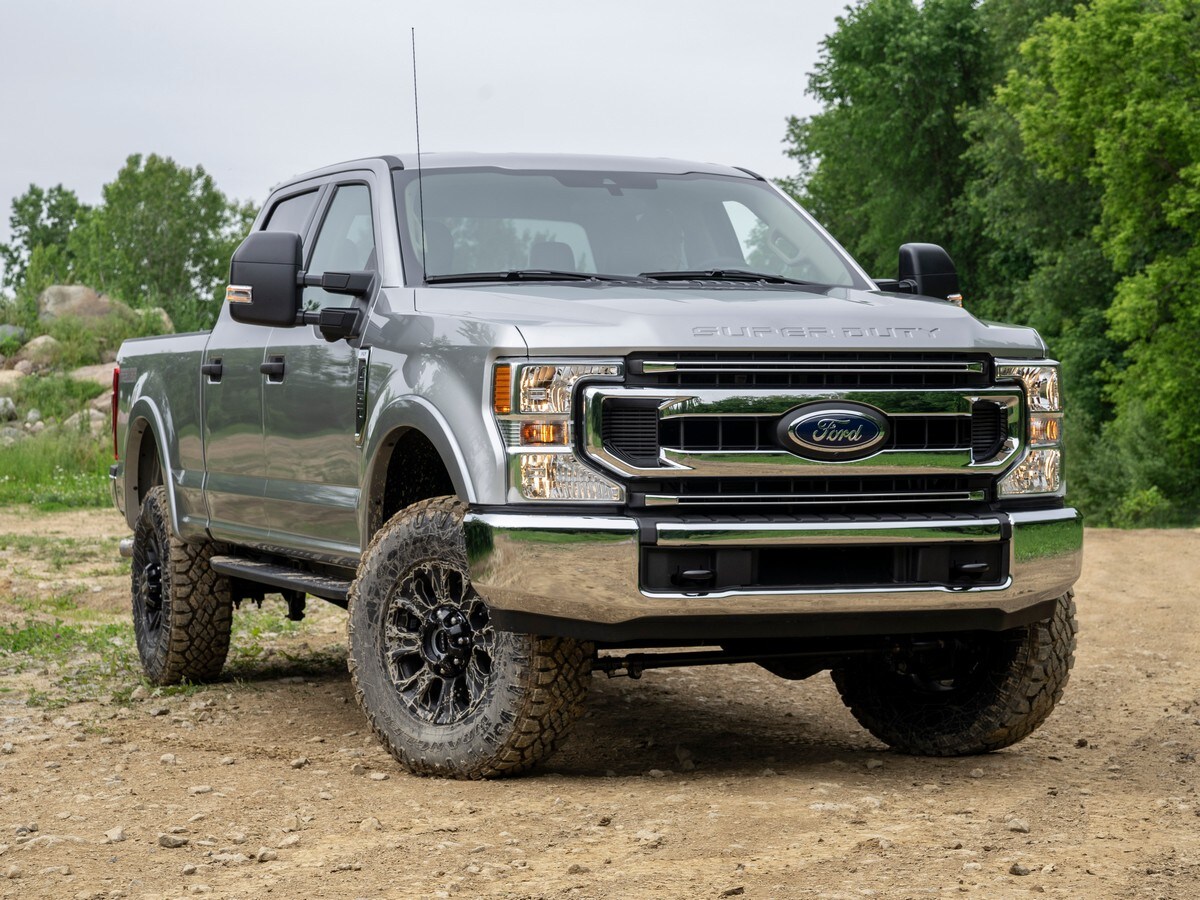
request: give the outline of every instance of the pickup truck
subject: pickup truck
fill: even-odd
[[[866,730],[900,752],[934,755],[985,753],[1017,742],[1043,723],[1062,694],[1073,660],[1076,629],[1072,587],[1081,570],[1082,516],[1065,503],[1060,369],[1034,330],[978,320],[963,308],[953,261],[935,244],[903,244],[896,278],[872,279],[806,211],[760,176],[744,169],[660,159],[543,155],[430,154],[355,160],[301,175],[275,188],[232,260],[227,297],[211,332],[126,341],[113,381],[113,500],[129,522],[133,620],[145,677],[157,684],[217,678],[228,650],[234,606],[277,594],[299,618],[310,595],[348,608],[348,663],[358,702],[385,747],[413,773],[477,779],[522,772],[548,756],[580,713],[592,672],[636,677],[653,668],[753,662],[788,680],[829,671],[843,700]]]

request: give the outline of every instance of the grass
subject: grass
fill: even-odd
[[[107,470],[111,456],[106,436],[94,437],[87,432],[63,431],[45,433],[16,442],[11,446],[0,449],[0,505],[30,505],[39,510],[48,511],[84,507],[103,507],[110,504]]]
[[[45,375],[31,375],[16,382],[11,391],[11,396],[18,409],[23,412],[36,408],[45,420],[64,419],[78,411],[94,398],[112,390],[94,382],[76,380],[65,374],[49,374]]]

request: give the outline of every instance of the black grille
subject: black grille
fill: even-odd
[[[969,494],[982,492],[987,500],[994,479],[987,474],[962,475],[850,476],[840,475],[825,477],[763,477],[669,478],[638,481],[629,493],[631,506],[645,505],[647,495],[670,496],[684,505],[702,506],[708,503],[732,502],[737,498],[753,498],[745,502],[751,505],[762,503],[801,506],[843,504],[850,498],[859,503],[889,505],[908,502],[925,502],[926,498],[937,497],[967,500]]]
[[[687,451],[757,451],[778,450],[782,446],[777,438],[780,416],[739,416],[735,417],[701,416],[690,417],[682,416],[665,418],[659,427],[659,439],[662,446]],[[891,432],[879,449],[911,451],[965,449],[973,445],[971,416],[898,416],[890,418]]]
[[[644,468],[657,466],[659,457],[658,430],[658,401],[608,400],[603,405],[601,433],[604,446],[611,452],[633,465]]]
[[[971,587],[1001,583],[1007,574],[1007,543],[955,543],[936,545],[867,545],[851,547],[812,546],[701,548],[642,548],[641,581],[644,589],[660,592],[687,592],[725,590],[802,590],[904,587]]]
[[[950,353],[817,352],[801,353],[759,351],[755,352],[717,354],[693,352],[638,354],[627,358],[628,384],[703,388],[726,387],[799,388],[914,388],[985,386],[990,383],[990,357],[984,354]],[[648,362],[663,362],[684,365],[710,365],[717,368],[733,370],[743,365],[755,371],[684,371],[646,372],[644,365]],[[937,371],[938,367],[951,367],[974,363],[981,371]],[[815,370],[811,371],[786,371],[788,363]],[[931,371],[904,371],[920,368],[923,363],[931,367]]]
[[[978,401],[972,406],[971,427],[971,445],[973,459],[978,462],[991,459],[999,453],[1008,437],[1007,414],[1004,407],[992,401]]]

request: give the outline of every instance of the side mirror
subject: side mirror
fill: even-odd
[[[915,289],[913,293],[943,299],[950,299],[959,294],[958,278],[954,263],[944,249],[938,245],[925,243],[905,243],[899,248],[899,280],[902,286],[905,281],[911,282]]]
[[[230,281],[226,296],[231,315],[236,321],[274,327],[291,327],[295,325],[300,301],[300,290],[297,282],[302,263],[302,243],[300,235],[292,232],[255,232],[248,235],[232,256],[230,268]]]

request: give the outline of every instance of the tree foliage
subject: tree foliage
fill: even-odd
[[[1200,373],[1189,358],[1200,340],[1200,58],[1200,5],[1194,0],[1097,0],[1085,6],[1057,0],[926,0],[865,0],[840,20],[808,85],[825,109],[808,120],[789,119],[786,142],[801,171],[789,185],[860,258],[883,274],[894,270],[895,246],[907,240],[942,242],[959,264],[970,304],[978,314],[1037,326],[1064,363],[1068,390],[1068,470],[1074,494],[1095,521],[1117,524],[1196,522],[1200,517],[1200,421],[1194,412]]]
[[[85,283],[136,308],[164,307],[179,328],[204,328],[213,322],[223,296],[230,255],[247,232],[255,210],[226,198],[203,167],[187,168],[166,157],[131,155],[111,183],[104,186],[102,203],[93,208],[80,204],[75,194],[59,185],[46,191],[35,185],[13,202],[11,242],[0,246],[0,257],[5,265],[5,284],[16,290],[18,304],[28,316],[34,297],[50,283],[71,281]]]

